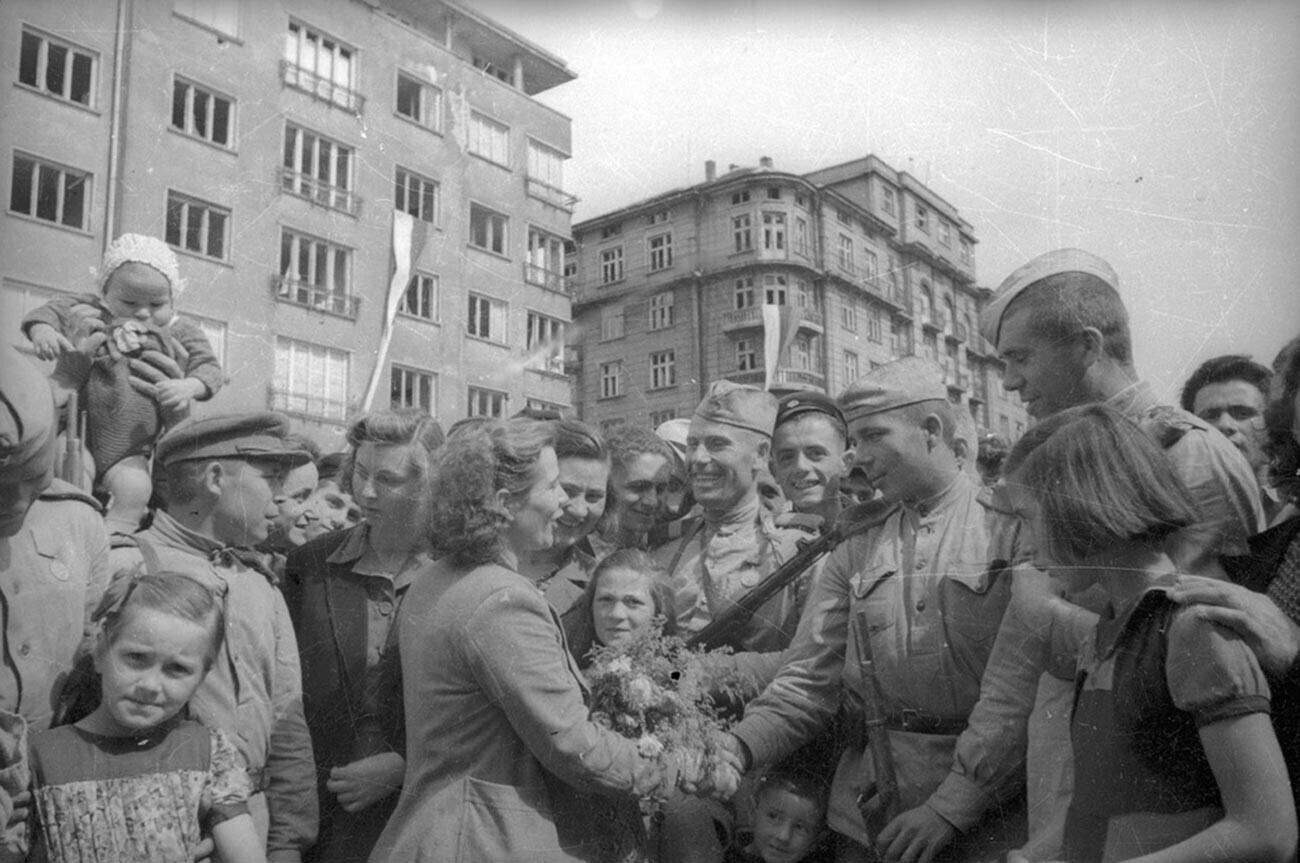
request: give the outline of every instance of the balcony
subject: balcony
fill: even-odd
[[[280,186],[282,191],[304,199],[314,204],[354,216],[358,215],[361,200],[359,196],[349,190],[283,166],[280,170]]]
[[[285,84],[308,94],[319,100],[341,107],[359,116],[362,112],[365,98],[355,90],[337,83],[306,68],[282,59],[280,63],[282,80]]]
[[[811,371],[787,367],[777,367],[769,386],[794,386],[800,388],[812,387],[822,391],[825,389],[825,375]],[[726,379],[736,383],[763,386],[765,372],[761,369],[744,371],[734,370],[725,374]]]
[[[951,330],[945,332],[945,337],[951,341],[960,342],[966,342],[968,339],[968,330],[965,324],[958,322],[954,322]]]
[[[569,295],[571,291],[569,286],[570,280],[565,278],[561,272],[547,269],[540,265],[525,261],[524,268],[524,277],[526,282],[559,293]]]
[[[725,332],[742,329],[759,328],[763,326],[761,306],[756,305],[740,309],[730,310],[723,313],[721,323],[722,330]],[[801,326],[806,326],[819,332],[823,332],[824,316],[820,310],[809,307],[798,307],[785,305],[780,307],[797,316]]]
[[[310,284],[291,276],[273,275],[271,279],[272,292],[279,300],[311,309],[355,320],[358,314],[361,298],[360,296],[337,292],[327,287]]]
[[[928,317],[923,316],[922,325],[923,328],[937,332],[947,329],[947,319],[945,314],[941,311],[932,311]]]
[[[571,213],[579,198],[543,181],[529,176],[525,176],[526,193],[528,197],[533,198],[567,213]]]

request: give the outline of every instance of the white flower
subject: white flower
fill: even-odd
[[[622,655],[611,661],[607,667],[609,673],[618,674],[630,673],[632,670],[632,664],[630,656]]]
[[[638,739],[637,745],[638,753],[645,758],[653,758],[657,757],[664,751],[664,747],[663,743],[653,736],[645,734]]]

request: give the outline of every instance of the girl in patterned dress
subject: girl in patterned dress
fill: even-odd
[[[178,573],[163,572],[115,581],[95,615],[101,626],[93,647],[93,664],[100,681],[100,703],[80,721],[32,736],[30,757],[37,836],[32,859],[66,863],[133,861],[137,863],[188,863],[208,832],[224,863],[264,863],[266,856],[246,804],[252,787],[236,748],[222,732],[213,731],[186,717],[186,705],[218,654],[225,627],[221,601],[200,583]]]

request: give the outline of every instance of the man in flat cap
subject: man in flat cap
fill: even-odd
[[[981,822],[987,800],[999,804],[1017,796],[1020,763],[981,762],[961,784],[947,779],[954,744],[979,696],[981,674],[1009,596],[1009,580],[987,572],[988,546],[984,515],[976,500],[979,484],[963,471],[954,450],[956,419],[940,369],[931,361],[911,356],[874,370],[851,385],[837,400],[847,421],[852,458],[891,507],[884,520],[855,535],[832,552],[819,579],[813,585],[799,630],[774,681],[751,703],[733,732],[750,764],[770,764],[788,755],[830,722],[842,697],[851,705],[871,704],[884,714],[899,796],[891,811],[904,813],[892,820],[883,810],[886,801],[869,797],[865,820],[856,799],[879,777],[874,753],[859,741],[844,752],[831,787],[828,824],[837,835],[839,860],[927,860],[961,831],[969,831],[941,859],[958,861],[992,859],[993,849],[1008,846],[997,830],[1001,821],[1015,828],[1014,806]],[[860,627],[851,622],[865,611],[878,687],[865,678],[856,659]]]
[[[703,517],[683,535],[653,552],[672,578],[677,626],[688,634],[699,631],[796,552],[796,540],[806,532],[776,527],[769,512],[760,503],[756,482],[769,454],[777,401],[769,392],[723,380],[713,383],[691,419],[685,460],[692,491]],[[804,579],[798,580],[757,611],[732,646],[739,651],[776,651],[788,645],[797,624]]]
[[[816,517],[822,526],[833,523],[841,510],[840,479],[847,471],[845,457],[847,429],[842,412],[832,397],[812,390],[787,394],[778,403],[770,462],[771,472],[796,514]]]
[[[213,417],[178,426],[160,439],[155,455],[165,506],[155,514],[151,527],[133,536],[134,545],[113,550],[115,577],[130,577],[141,572],[178,572],[195,578],[224,598],[228,633],[219,657],[190,703],[198,718],[233,734],[258,792],[250,800],[250,810],[267,840],[268,861],[297,861],[314,840],[318,825],[315,768],[303,711],[298,649],[284,598],[254,547],[265,540],[279,512],[276,499],[287,471],[311,459],[308,453],[287,441],[288,420],[280,414],[265,412]]]
[[[0,620],[4,641],[0,671],[0,832],[5,826],[18,794],[18,808],[25,808],[25,733],[46,730],[80,643],[90,628],[90,616],[99,603],[109,579],[108,539],[99,504],[74,486],[54,477],[56,426],[53,392],[39,370],[10,344],[0,345]],[[18,826],[0,841],[0,860],[23,860],[27,852],[25,832]]]
[[[1216,565],[1218,553],[1240,553],[1263,519],[1258,490],[1251,466],[1223,435],[1193,414],[1159,402],[1149,385],[1141,381],[1134,367],[1127,312],[1118,292],[1118,277],[1106,261],[1080,249],[1061,249],[1038,256],[1008,276],[981,315],[981,331],[1005,361],[1004,387],[1017,392],[1032,416],[1042,418],[1076,405],[1105,401],[1129,417],[1161,445],[1197,503],[1203,522],[1172,535],[1167,550],[1183,572],[1197,572]],[[1028,748],[1029,857],[1049,860],[1059,853],[1072,782],[1068,722],[1072,692],[1073,661],[1061,655],[1061,644],[1047,644],[1051,603],[1061,602],[1045,575],[1028,565],[1029,550],[1020,546],[999,554],[1016,565],[1013,597],[986,669],[984,694],[972,714],[970,727],[959,741],[953,765],[954,778],[970,773],[969,758],[1015,759]],[[1075,630],[1067,644],[1092,629],[1096,616],[1082,606],[1070,605]],[[1008,536],[1016,535],[1015,526],[1003,524],[993,530]],[[995,521],[1015,516],[995,513]]]

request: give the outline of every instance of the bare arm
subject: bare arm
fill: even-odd
[[[246,813],[217,824],[212,828],[213,841],[222,861],[226,863],[264,863],[267,859],[251,815]]]

